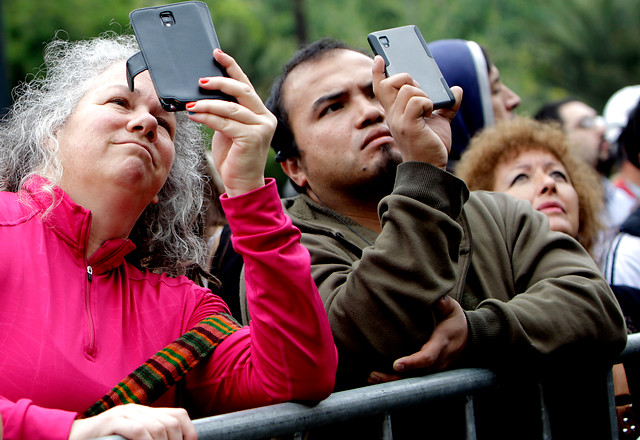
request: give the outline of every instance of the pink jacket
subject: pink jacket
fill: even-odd
[[[40,214],[49,204],[49,196],[37,191],[43,180],[35,177],[19,195],[0,191],[0,413],[4,426],[4,439],[67,439],[73,419],[157,351],[209,315],[228,311],[224,301],[184,277],[173,278],[141,271],[124,261],[124,256],[136,247],[128,240],[118,239],[106,242],[88,261],[84,253],[91,223],[91,213],[73,202],[61,189],[56,192],[61,201],[43,221]],[[312,279],[308,252],[299,243],[300,234],[283,211],[273,180],[267,186],[236,198],[221,197],[232,230],[234,247],[244,257],[248,300],[253,320],[250,325],[229,336],[215,351],[212,357],[189,374],[185,380],[186,395],[179,402],[173,388],[154,405],[161,406],[185,405],[203,410],[200,416],[297,399],[320,400],[333,390],[337,356],[326,314]]]

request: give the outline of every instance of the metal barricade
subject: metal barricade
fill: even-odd
[[[432,403],[455,397],[466,397],[465,410],[467,440],[475,439],[475,420],[473,404],[474,396],[481,392],[489,391],[496,387],[499,378],[496,373],[485,369],[459,369],[413,378],[334,393],[326,399],[314,405],[307,405],[299,403],[284,403],[193,420],[200,440],[240,440],[263,439],[300,433],[363,417],[383,415],[382,440],[392,439],[388,412],[426,403]],[[619,359],[624,362],[640,363],[640,333],[629,336],[627,345]],[[617,439],[616,413],[612,378],[610,373],[607,378],[609,418],[611,422],[611,440]],[[544,399],[540,397],[543,417],[542,439],[552,438],[548,426],[545,422]],[[102,439],[116,440],[123,439],[119,436],[109,436]]]

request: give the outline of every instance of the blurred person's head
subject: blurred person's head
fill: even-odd
[[[639,169],[640,169],[640,100],[638,102],[629,115],[627,124],[621,132],[618,138],[618,144],[623,151],[629,162]]]
[[[621,133],[628,123],[630,114],[634,109],[640,100],[640,85],[633,85],[624,87],[613,94],[608,100],[603,109],[603,115],[606,125],[605,137],[612,147],[612,154],[616,154],[620,159],[624,154],[621,149],[618,141]]]
[[[578,155],[591,166],[597,169],[600,165],[608,162],[610,158],[610,144],[605,138],[606,125],[603,118],[599,116],[596,110],[583,102],[574,98],[569,98],[546,104],[533,116],[540,121],[556,121],[560,123],[569,140],[574,147]]]
[[[475,136],[458,164],[456,174],[465,181],[471,190],[500,191],[530,202],[534,208],[548,216],[551,229],[569,234],[578,240],[587,250],[591,250],[600,227],[599,216],[602,209],[602,191],[598,176],[594,170],[574,155],[567,139],[560,126],[519,117],[513,120],[501,122]]]
[[[515,110],[521,103],[521,98],[501,81],[499,70],[491,61],[486,49],[473,41],[454,39],[432,41],[428,45],[449,86],[457,85],[462,87],[464,95],[460,109],[452,123],[452,145],[450,160],[457,161],[473,135],[484,127],[492,126],[495,122],[510,119],[515,116]]]

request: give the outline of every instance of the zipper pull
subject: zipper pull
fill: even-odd
[[[88,281],[90,282],[92,281],[93,271],[92,267],[91,266],[87,266]]]

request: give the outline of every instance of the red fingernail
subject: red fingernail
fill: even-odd
[[[209,79],[207,78],[201,78],[200,77],[199,82],[202,85],[206,85],[209,81]]]
[[[190,109],[192,109],[195,105],[197,103],[193,102],[190,102],[185,105],[185,108]]]

